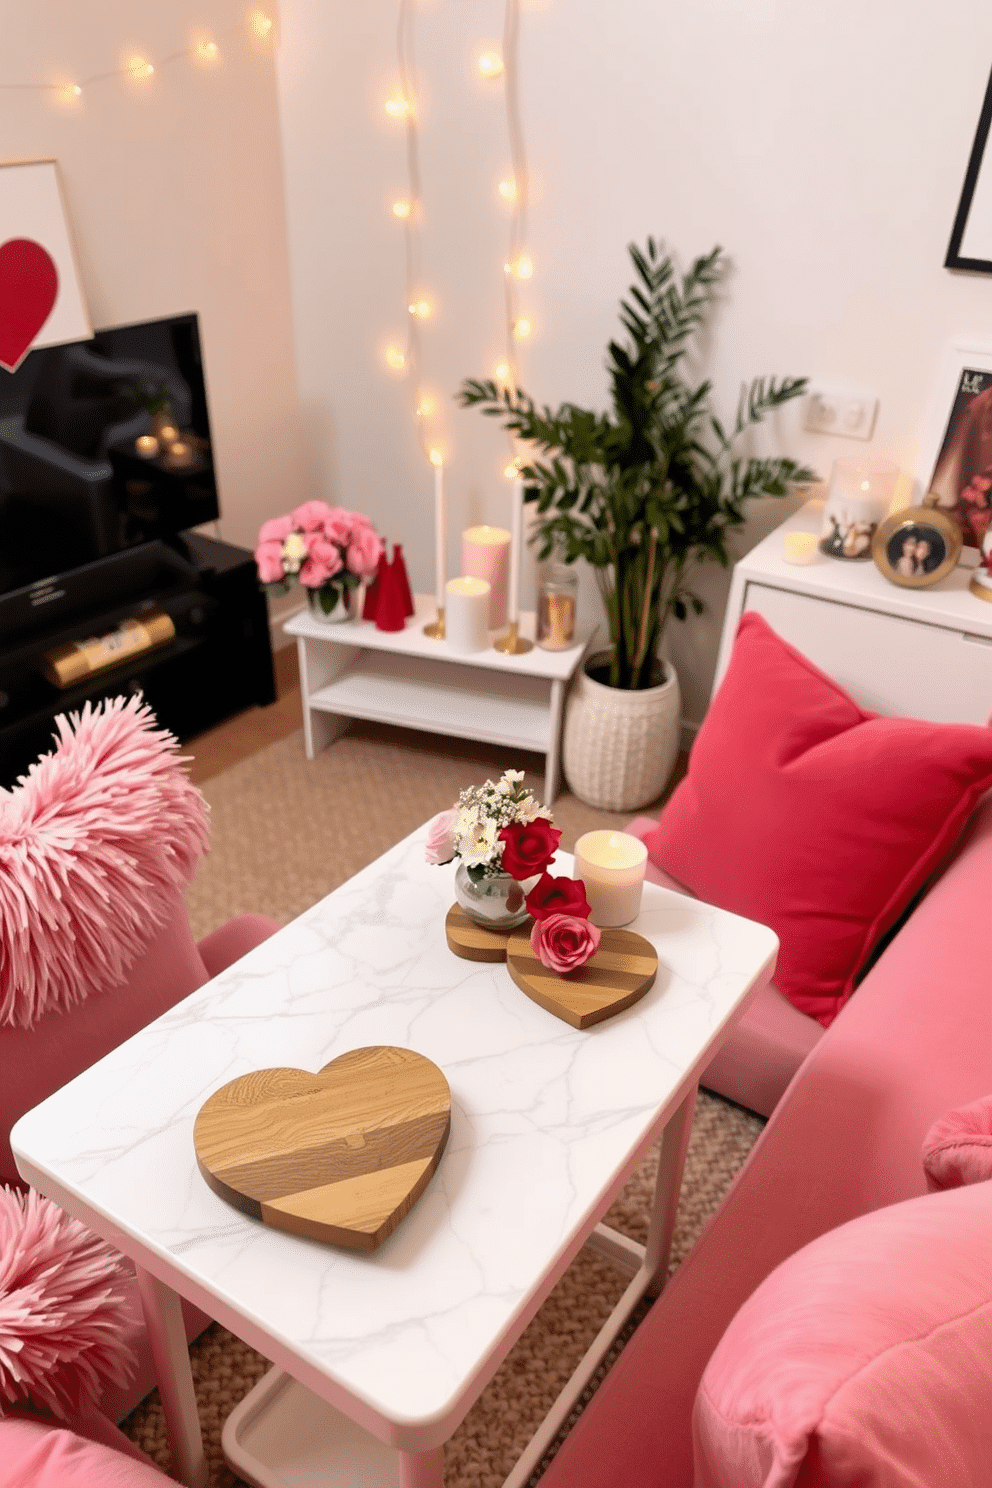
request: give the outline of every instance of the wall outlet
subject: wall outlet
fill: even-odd
[[[872,436],[879,405],[878,396],[869,391],[837,386],[812,385],[807,398],[805,424],[806,430],[866,440]]]

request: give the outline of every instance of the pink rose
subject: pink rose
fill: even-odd
[[[535,922],[531,934],[531,947],[544,966],[560,975],[566,975],[585,964],[597,952],[601,939],[601,931],[588,920],[567,914],[554,914]]]
[[[330,510],[326,503],[318,500],[313,500],[303,504],[294,510],[291,515],[292,525],[307,533],[317,531],[323,528]]]
[[[323,524],[323,529],[326,536],[341,547],[347,547],[352,538],[354,525],[352,514],[343,508],[328,508]]]
[[[382,540],[372,527],[365,527],[357,530],[347,549],[347,564],[350,569],[364,578],[376,572],[379,557],[384,547]]]
[[[300,569],[300,581],[307,588],[318,588],[342,571],[343,565],[340,553],[336,546],[321,536],[315,535],[308,540],[308,557]]]
[[[282,543],[292,529],[292,518],[287,515],[268,520],[262,525],[259,534],[259,545],[274,542]]]
[[[425,851],[425,861],[432,865],[440,865],[450,862],[455,855],[453,828],[458,815],[458,808],[454,808],[441,813],[433,819],[429,826]]]
[[[255,554],[260,581],[265,584],[281,582],[285,577],[282,555],[282,539],[261,542]],[[267,526],[274,525],[270,522]]]

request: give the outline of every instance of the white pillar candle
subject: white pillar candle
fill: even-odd
[[[875,530],[887,514],[895,493],[901,468],[887,460],[857,456],[840,458],[834,462],[824,511],[822,535],[825,549],[831,557],[868,559]]]
[[[641,840],[628,833],[597,829],[580,837],[575,846],[575,876],[583,881],[591,910],[590,920],[598,927],[622,926],[631,923],[639,914],[648,849]]]
[[[480,524],[462,532],[462,559],[464,575],[488,580],[491,588],[490,596],[489,629],[494,630],[502,629],[507,624],[507,597],[508,557],[511,539],[511,533],[503,528]]]
[[[436,604],[439,611],[445,607],[446,551],[447,547],[447,520],[443,480],[443,464],[437,452],[432,452],[431,458],[434,469]]]
[[[509,592],[507,610],[507,618],[511,625],[519,621],[519,579],[521,556],[523,521],[523,489],[522,482],[516,480],[513,485],[511,520],[511,540],[509,558]]]
[[[463,653],[478,652],[489,646],[489,618],[490,584],[485,580],[470,576],[462,576],[448,581],[445,587],[445,628],[447,643],[452,650]]]
[[[791,531],[785,533],[783,539],[783,556],[786,562],[794,564],[811,564],[817,559],[819,539],[817,534],[807,531]]]

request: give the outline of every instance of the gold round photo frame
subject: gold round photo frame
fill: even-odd
[[[948,516],[934,507],[916,506],[904,508],[888,516],[877,528],[872,541],[872,557],[880,572],[891,582],[902,587],[921,588],[936,584],[954,569],[961,553],[963,542],[960,526]]]

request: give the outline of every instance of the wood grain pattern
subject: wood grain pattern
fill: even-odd
[[[531,948],[529,925],[513,932],[507,948],[507,967],[515,984],[542,1007],[577,1028],[584,1029],[610,1017],[639,1000],[655,982],[658,966],[657,954],[649,941],[634,932],[619,928],[603,928],[600,946],[595,955],[583,966],[563,977],[545,968]]]
[[[454,954],[464,959],[482,962],[505,962],[508,941],[514,930],[491,930],[482,927],[472,920],[458,904],[453,904],[446,915],[445,926],[447,944]],[[526,922],[528,933],[531,922],[529,918]]]
[[[199,1110],[194,1127],[194,1144],[200,1172],[213,1190],[230,1203],[276,1228],[360,1250],[373,1251],[394,1231],[427,1186],[441,1159],[450,1127],[450,1090],[441,1070],[416,1052],[392,1046],[371,1046],[342,1055],[315,1074],[292,1068],[267,1069],[242,1076],[216,1091]]]

